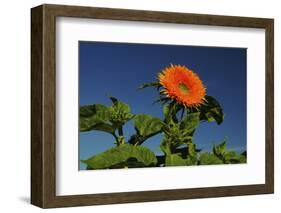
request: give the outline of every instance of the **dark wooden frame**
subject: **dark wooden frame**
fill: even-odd
[[[106,204],[138,202],[172,200],[182,199],[245,195],[274,193],[274,19],[239,17],[177,13],[116,9],[56,5],[42,5],[31,9],[31,99],[31,181],[31,203],[37,206],[44,208],[74,206]],[[71,17],[103,19],[152,22],[203,25],[257,28],[265,29],[266,35],[266,119],[266,148],[265,152],[266,156],[266,170],[265,184],[236,186],[228,186],[188,189],[178,189],[151,191],[97,194],[83,195],[56,196],[56,94],[56,67],[55,69],[56,59],[55,55],[56,49],[56,43],[55,39],[56,31],[56,17]]]

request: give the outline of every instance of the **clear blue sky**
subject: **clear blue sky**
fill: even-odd
[[[228,139],[228,147],[240,152],[246,150],[246,56],[247,50],[243,48],[231,48],[187,46],[144,44],[112,43],[108,42],[93,42],[79,41],[79,95],[80,105],[93,104],[98,103],[106,105],[112,104],[106,95],[113,96],[130,105],[133,113],[137,114],[140,113],[150,114],[162,118],[162,107],[158,104],[152,104],[157,97],[157,93],[154,89],[150,88],[140,91],[136,89],[144,83],[156,81],[157,73],[170,64],[179,64],[184,65],[193,70],[198,74],[203,81],[207,89],[207,94],[214,97],[220,102],[225,114],[225,121],[220,125],[205,122],[200,125],[196,132],[194,140],[198,147],[204,151],[210,150],[214,143],[220,143],[224,138]],[[95,131],[80,133],[79,144],[79,152],[80,159],[86,159],[113,146],[114,138],[110,135],[106,133]],[[162,153],[159,146],[161,135],[148,139],[144,144],[158,154]],[[124,132],[127,139],[135,132],[131,122],[124,127]],[[80,169],[84,169],[85,165],[80,163]]]

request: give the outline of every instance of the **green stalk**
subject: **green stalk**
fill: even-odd
[[[122,126],[118,128],[118,132],[119,136],[123,136],[123,130]]]
[[[116,141],[118,141],[118,138],[116,134],[114,133],[112,133],[112,134]]]
[[[121,145],[119,143],[118,136],[114,133],[112,133],[113,137],[115,138],[115,142],[116,146],[117,146]]]

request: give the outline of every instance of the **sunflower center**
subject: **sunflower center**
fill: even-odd
[[[182,93],[187,94],[189,93],[189,89],[186,84],[182,83],[181,82],[178,86],[178,87]]]

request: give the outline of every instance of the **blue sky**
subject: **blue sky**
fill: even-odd
[[[247,50],[244,48],[232,48],[210,47],[167,45],[144,44],[114,43],[108,42],[95,42],[79,41],[79,97],[80,105],[93,104],[97,103],[107,105],[111,104],[108,95],[116,97],[120,100],[130,105],[133,113],[137,114],[141,113],[150,114],[162,118],[162,107],[158,104],[152,104],[157,97],[157,93],[154,89],[136,90],[143,83],[155,81],[157,77],[157,73],[170,64],[179,64],[184,65],[196,72],[200,77],[207,89],[207,94],[216,98],[220,103],[224,111],[225,119],[221,125],[217,125],[215,122],[211,123],[203,122],[196,131],[194,141],[198,147],[204,151],[210,150],[214,143],[218,143],[227,138],[228,147],[240,152],[246,150],[246,60]],[[110,134],[96,131],[80,133],[79,142],[79,152],[80,159],[86,159],[113,146],[114,139]],[[159,146],[161,134],[146,141],[144,145],[148,147],[158,154],[162,153]],[[132,122],[129,122],[124,128],[124,133],[127,140],[135,131]],[[84,169],[85,165],[80,162],[80,169]]]

